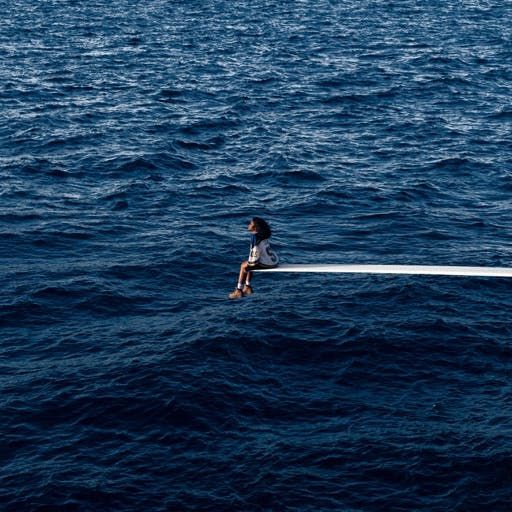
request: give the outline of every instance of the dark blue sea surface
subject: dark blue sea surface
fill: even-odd
[[[5,511],[511,511],[512,507],[512,281],[496,278],[322,274],[262,274],[254,276],[255,295],[234,302],[226,297],[236,284],[238,265],[248,255],[247,221],[254,215],[265,217],[273,228],[273,246],[285,263],[355,263],[512,266],[512,3],[507,0],[212,1],[0,0],[0,426],[0,510]]]

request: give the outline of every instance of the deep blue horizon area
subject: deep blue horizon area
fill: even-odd
[[[284,263],[356,263],[491,266],[512,267],[512,81],[512,3],[487,0],[434,1],[189,1],[0,1],[4,16],[0,24],[0,432],[1,436],[0,501],[1,511],[150,511],[509,511],[512,495],[512,359],[511,336],[512,281],[501,278],[320,274],[259,274],[254,277],[254,295],[230,302],[240,262],[248,256],[247,222],[254,216],[264,217],[273,228],[272,245]]]

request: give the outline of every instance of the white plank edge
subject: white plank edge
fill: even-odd
[[[259,269],[254,271],[261,272],[292,272],[315,273],[353,273],[376,274],[433,275],[460,276],[491,277],[512,277],[512,268],[502,267],[458,266],[403,265],[356,264],[282,264],[275,268],[267,269]]]

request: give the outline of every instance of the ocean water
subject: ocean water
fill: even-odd
[[[512,266],[512,4],[507,0],[212,1],[0,0],[3,16],[0,26],[0,510],[5,511],[508,511],[512,509],[512,284],[508,279],[412,276],[263,274],[254,276],[254,296],[229,302],[240,261],[248,256],[247,221],[254,215],[265,217],[273,228],[273,245],[284,263],[374,263]]]

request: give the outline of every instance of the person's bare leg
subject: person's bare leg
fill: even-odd
[[[252,290],[251,281],[252,273],[247,267],[246,269],[244,285],[242,291],[244,295],[251,295],[252,292],[253,294],[253,288]]]
[[[247,268],[248,262],[244,260],[240,266],[240,270],[239,275],[237,286],[235,290],[229,294],[229,299],[237,299],[243,297],[244,295],[243,289],[245,285],[245,280],[248,273]]]
[[[247,267],[248,263],[247,261],[243,261],[240,267],[240,271],[239,276],[238,283],[242,283],[242,285],[245,283],[246,275],[248,275],[251,273],[247,271]]]
[[[245,295],[249,295],[253,293],[253,290],[250,284],[252,273],[250,270],[247,270],[244,284],[243,289],[243,294]]]

